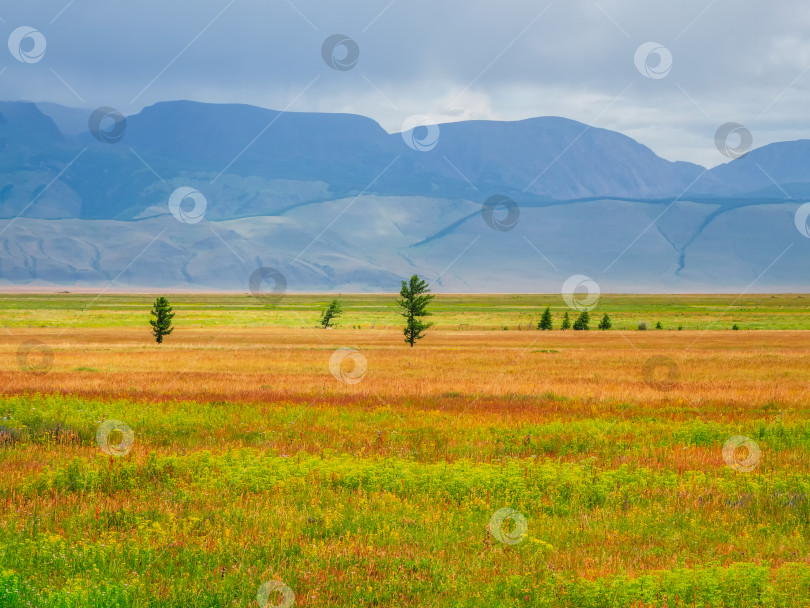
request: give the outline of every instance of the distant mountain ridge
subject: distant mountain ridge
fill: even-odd
[[[442,285],[462,290],[531,290],[555,284],[567,263],[573,272],[600,274],[615,255],[605,283],[620,287],[680,290],[743,287],[767,264],[771,248],[798,237],[801,245],[779,262],[787,265],[805,246],[788,213],[810,194],[810,140],[770,144],[710,170],[692,163],[667,161],[625,135],[563,118],[547,117],[508,122],[466,121],[438,125],[438,141],[423,152],[408,146],[402,134],[389,134],[371,119],[357,115],[279,112],[251,106],[178,101],[158,103],[126,118],[126,132],[119,143],[99,142],[85,126],[91,111],[46,104],[0,101],[0,283],[103,284],[117,277],[131,285],[238,289],[256,266],[273,264],[289,275],[291,289],[322,290],[343,289],[384,290],[404,272],[434,273]],[[168,199],[180,187],[196,188],[206,199],[204,223],[184,226],[169,214]],[[481,221],[481,205],[494,194],[514,199],[521,216],[514,231],[499,232]],[[803,282],[798,265],[783,273],[773,269],[763,282],[786,287]],[[556,272],[526,244],[540,238],[534,249],[557,252]],[[493,239],[488,255],[479,257],[474,249]],[[432,134],[420,126],[410,137],[420,141]],[[179,260],[177,268],[166,268],[162,256]],[[143,248],[133,268],[125,264]],[[703,241],[711,234],[717,248]]]
[[[654,200],[686,196],[734,197],[757,196],[777,183],[795,186],[799,197],[809,186],[810,140],[771,144],[709,171],[693,163],[667,161],[655,155],[650,149],[621,134],[555,116],[510,122],[466,121],[438,125],[440,135],[436,147],[426,153],[408,148],[400,134],[388,134],[373,120],[356,115],[279,112],[246,105],[224,105],[181,101],[157,103],[128,118],[124,140],[114,145],[98,142],[87,130],[73,135],[83,111],[42,103],[44,109],[68,126],[63,134],[52,118],[30,102],[0,102],[0,140],[3,146],[2,169],[22,171],[40,169],[44,160],[57,164],[88,146],[87,158],[69,171],[63,180],[84,203],[78,216],[85,219],[133,219],[145,202],[156,203],[141,174],[151,171],[132,153],[132,149],[159,175],[168,181],[179,176],[195,176],[201,187],[224,172],[229,175],[327,184],[333,197],[361,193],[472,198],[499,193],[533,202],[607,198]],[[20,211],[7,199],[0,208],[0,217],[14,217]],[[790,200],[790,190],[772,196],[777,199]],[[126,184],[127,200],[120,200],[119,187]],[[25,215],[37,217],[36,204]],[[62,217],[77,217],[70,212]]]

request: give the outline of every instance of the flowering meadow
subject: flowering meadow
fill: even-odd
[[[160,346],[149,342],[146,329],[105,324],[83,328],[15,328],[0,349],[0,500],[0,606],[117,607],[353,606],[664,607],[797,607],[810,605],[810,341],[803,331],[467,331],[438,327],[411,350],[397,329],[184,327],[178,314],[178,329]]]

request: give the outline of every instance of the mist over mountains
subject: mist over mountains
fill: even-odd
[[[182,101],[157,103],[117,125],[108,113],[95,136],[88,127],[91,111],[46,104],[0,102],[0,286],[35,285],[247,290],[250,275],[263,266],[279,269],[291,291],[394,291],[401,279],[417,271],[442,291],[555,292],[572,273],[592,276],[604,291],[805,291],[810,240],[795,228],[794,213],[810,192],[810,140],[770,144],[710,170],[691,163],[667,161],[627,136],[562,118],[546,117],[512,122],[474,121],[418,126],[403,134],[389,134],[371,119],[355,115],[280,112],[244,105],[218,105]],[[173,214],[169,202],[180,187],[200,194],[177,201]]]

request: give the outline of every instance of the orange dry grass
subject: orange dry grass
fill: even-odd
[[[255,402],[285,401],[314,403],[380,405],[413,404],[459,411],[514,410],[508,403],[521,395],[546,397],[552,409],[592,416],[606,415],[624,411],[628,405],[659,408],[659,414],[667,411],[743,417],[767,404],[778,403],[782,408],[806,404],[809,395],[806,369],[810,368],[810,332],[795,331],[709,332],[536,332],[501,331],[477,332],[434,331],[413,350],[403,343],[400,331],[319,330],[266,328],[209,330],[180,328],[160,347],[150,340],[147,331],[136,329],[17,330],[0,349],[0,384],[4,393],[57,392],[88,396],[120,396],[157,401],[181,399],[208,401]],[[329,370],[330,356],[338,347],[354,347],[367,359],[367,374],[356,384],[339,383]],[[20,344],[33,338],[53,348],[55,364],[47,374],[33,374],[19,370],[16,353]],[[680,368],[680,379],[668,390],[660,390],[647,384],[642,371],[646,361],[653,356],[670,357]],[[565,403],[555,402],[555,395],[569,398]]]

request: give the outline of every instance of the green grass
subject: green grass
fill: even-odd
[[[0,460],[15,477],[0,484],[0,500],[11,507],[0,512],[0,606],[9,607],[255,606],[256,589],[263,581],[280,578],[295,591],[300,605],[578,607],[628,606],[805,607],[810,583],[808,543],[810,536],[810,426],[804,410],[773,424],[761,410],[743,424],[676,418],[677,405],[631,421],[608,416],[534,424],[509,419],[479,419],[442,412],[366,406],[350,410],[293,404],[142,403],[135,401],[32,395],[2,398],[3,428],[15,430],[14,440],[0,444]],[[724,440],[739,432],[756,439],[766,456],[756,472],[742,474],[716,463]],[[136,447],[124,458],[107,457],[95,446],[95,429],[102,418],[126,420],[136,432]],[[509,506],[527,518],[526,536],[515,546],[497,542],[487,528],[494,512]],[[674,452],[685,449],[705,449],[712,461],[680,472],[665,464]],[[579,565],[592,559],[594,575],[574,576],[566,564]]]
[[[718,383],[741,355],[762,363],[747,375],[757,392],[742,403],[722,396],[708,404],[699,389],[648,402],[629,391],[616,398],[599,393],[599,374],[606,378],[633,346],[618,349],[607,365],[588,367],[571,347],[530,346],[521,382],[504,394],[466,389],[456,355],[419,372],[424,383],[460,376],[436,392],[413,390],[388,399],[364,390],[369,384],[340,386],[324,368],[324,380],[275,344],[277,359],[309,379],[309,390],[248,402],[173,399],[166,390],[153,400],[32,393],[0,396],[0,608],[253,607],[261,583],[280,579],[296,593],[296,606],[578,608],[624,607],[807,608],[810,592],[810,407],[802,397],[780,403],[777,392],[788,380],[797,393],[804,390],[804,368],[790,348],[805,334],[750,334],[746,351],[729,331],[716,355],[693,364],[719,366]],[[662,339],[681,324],[686,329],[810,329],[803,295],[705,296],[604,296],[591,316],[595,323],[607,311],[617,330],[645,320]],[[154,295],[6,295],[0,298],[0,319],[10,332],[25,327],[144,328]],[[273,310],[246,295],[171,295],[178,327],[312,327],[331,296],[289,295]],[[558,324],[565,306],[559,296],[545,295],[438,296],[432,307],[440,330],[497,332],[482,336],[499,348],[502,328],[531,327],[548,304]],[[342,328],[399,325],[392,295],[345,295]],[[120,419],[135,431],[133,451],[117,459],[103,452],[95,441],[100,423]],[[724,463],[723,445],[740,434],[755,442],[762,453],[756,469],[743,473]],[[501,542],[490,528],[494,512],[515,508],[527,521],[526,535],[514,546]],[[107,359],[76,360],[48,378],[66,373],[91,386],[112,373]],[[584,398],[567,383],[531,388],[553,366],[570,366],[571,382],[592,384],[595,394]],[[408,350],[386,382],[410,378],[412,358],[438,356],[437,348]],[[20,370],[11,351],[3,373],[36,386],[43,378]],[[268,376],[234,380],[234,387],[253,382],[270,391],[276,380],[269,365]],[[235,351],[225,349],[205,373],[222,375]],[[199,351],[168,351],[182,374]],[[486,346],[475,359],[483,375],[492,371],[493,352]],[[81,333],[106,336],[115,355],[116,331]],[[468,339],[448,332],[450,351]],[[292,346],[330,351],[331,344]],[[616,335],[609,339],[623,344],[634,336]]]
[[[732,295],[634,295],[604,294],[591,315],[594,330],[604,312],[610,314],[614,329],[636,330],[639,322],[646,321],[651,332],[660,320],[664,331],[678,329],[731,329],[735,323],[742,329],[810,329],[810,295],[794,294],[736,296]],[[82,327],[143,326],[155,297],[150,295],[82,294],[12,294],[0,296],[0,324],[7,328],[24,327]],[[292,327],[313,327],[317,325],[320,311],[328,305],[333,295],[287,295],[272,309],[248,294],[163,294],[168,296],[177,314],[176,323],[196,327],[230,326],[237,327],[273,326]],[[500,295],[438,295],[431,307],[437,328],[467,330],[533,329],[546,306],[551,306],[556,328],[567,308],[560,295],[504,294]],[[345,311],[337,325],[344,328],[359,326],[363,328],[397,326],[400,322],[394,302],[394,295],[374,295],[352,294],[341,296]]]

